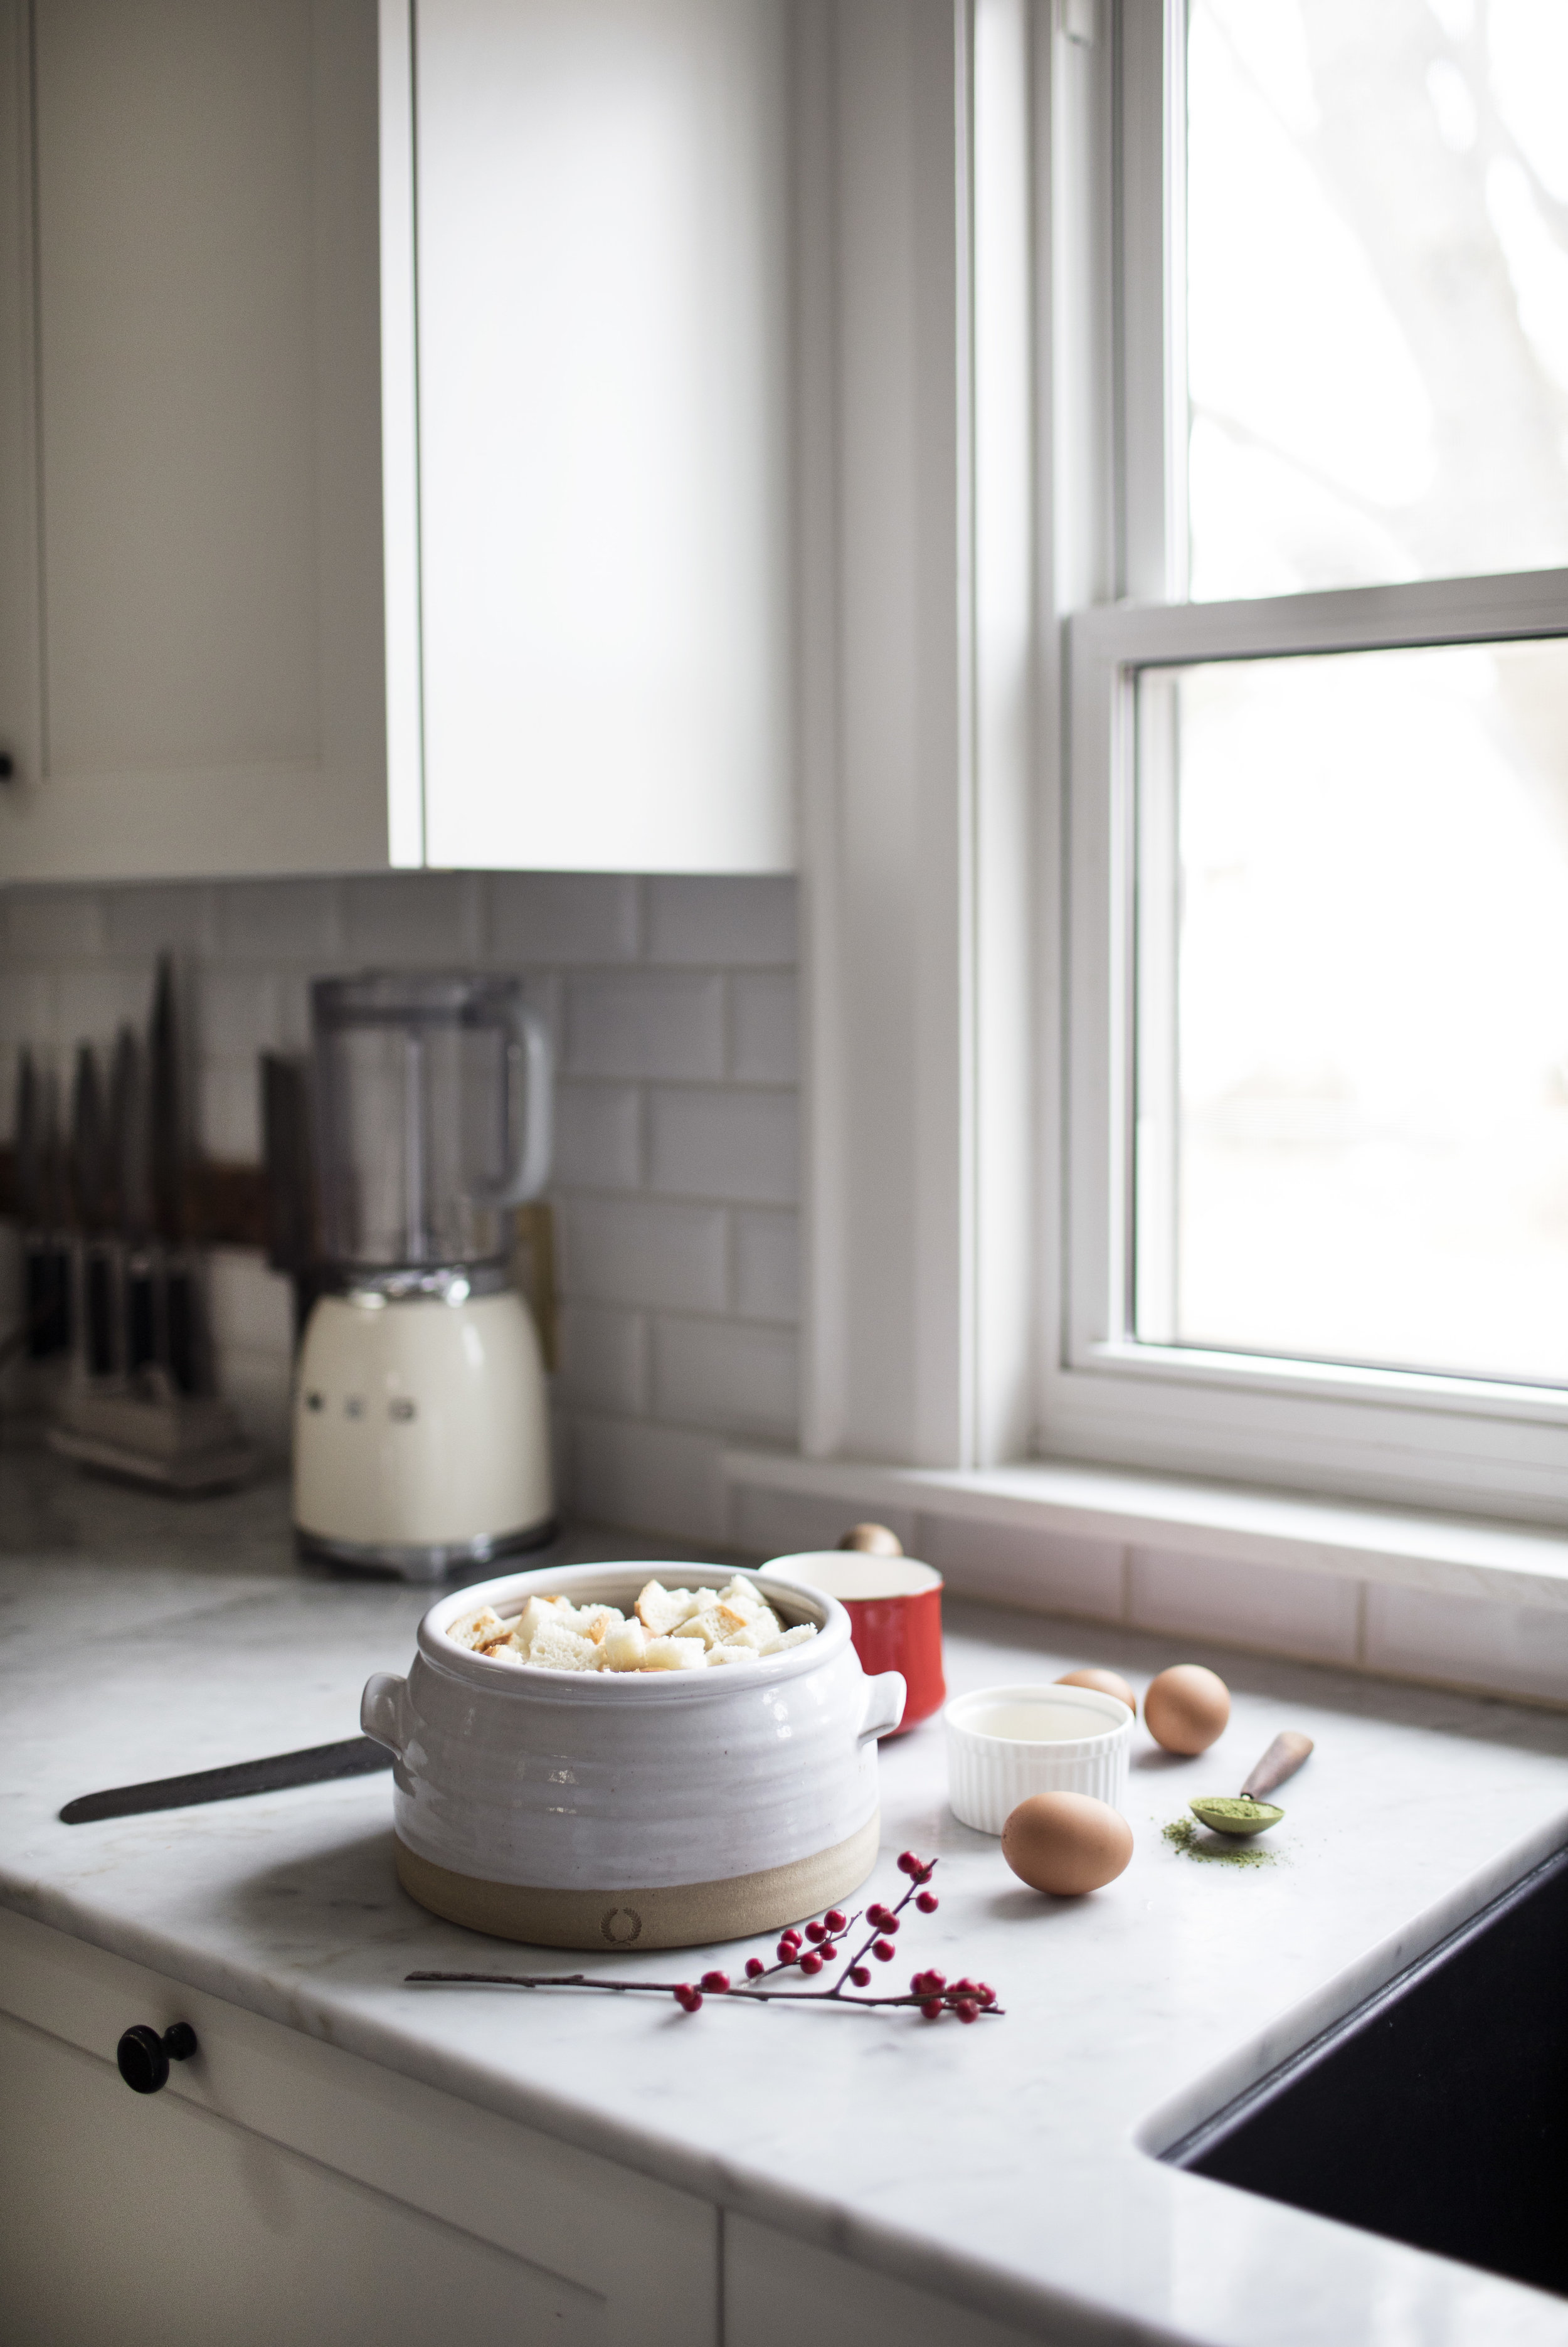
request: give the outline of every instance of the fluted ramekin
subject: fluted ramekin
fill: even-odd
[[[1092,1796],[1120,1809],[1125,1805],[1133,1714],[1119,1698],[1091,1688],[1038,1684],[993,1686],[958,1696],[945,1709],[950,1806],[961,1823],[999,1836],[1009,1814],[1023,1799],[1046,1791],[1070,1791]]]

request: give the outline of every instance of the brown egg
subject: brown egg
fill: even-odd
[[[1001,1838],[1004,1859],[1015,1874],[1033,1889],[1059,1896],[1080,1895],[1104,1886],[1122,1872],[1132,1855],[1133,1837],[1126,1819],[1112,1806],[1090,1796],[1064,1791],[1034,1795],[1019,1803],[1007,1819]]]
[[[852,1526],[837,1542],[838,1549],[890,1556],[901,1556],[904,1553],[900,1541],[889,1528],[874,1522],[864,1522]]]
[[[1228,1722],[1231,1705],[1227,1687],[1215,1673],[1201,1665],[1186,1665],[1166,1668],[1149,1684],[1144,1696],[1144,1723],[1153,1737],[1168,1751],[1192,1757],[1205,1751],[1222,1735]]]
[[[1085,1667],[1061,1675],[1056,1684],[1086,1687],[1105,1693],[1124,1701],[1136,1717],[1137,1705],[1135,1694],[1129,1683],[1119,1675],[1111,1670],[1096,1667]]]

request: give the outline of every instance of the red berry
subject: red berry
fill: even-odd
[[[754,1979],[763,1975],[766,1968],[764,1963],[760,1958],[754,1956],[747,1960],[745,1969],[748,1978]]]
[[[866,1911],[866,1918],[874,1926],[880,1927],[885,1914],[887,1911],[878,1902],[870,1903]]]
[[[952,1984],[953,1993],[958,1995],[969,1995],[977,1993],[979,1984],[965,1975]]]
[[[961,2023],[970,2024],[978,2019],[980,2008],[977,2002],[970,1998],[959,1998],[955,2004],[954,2008]]]
[[[897,1861],[899,1870],[907,1875],[915,1875],[918,1870],[922,1862],[912,1850],[907,1850],[900,1854]]]
[[[856,1965],[850,1970],[848,1977],[855,1985],[863,1989],[870,1984],[871,1977],[870,1970],[864,1965]]]
[[[899,1919],[897,1914],[887,1911],[882,1918],[882,1928],[887,1934],[896,1934],[900,1928]]]
[[[891,1962],[895,1956],[896,1951],[891,1942],[884,1938],[879,1938],[873,1942],[871,1952],[881,1962]]]
[[[799,1952],[798,1944],[786,1938],[782,1937],[777,1944],[776,1954],[781,1964],[788,1965],[795,1962]]]
[[[978,1984],[977,1994],[981,2004],[988,2007],[996,2004],[996,1992],[988,1984],[982,1983]]]
[[[915,1879],[921,1883],[928,1882],[935,1870],[935,1860],[920,1868]]]
[[[932,1996],[923,2002],[920,2008],[924,2017],[930,2021],[939,2020],[945,2008],[942,2001],[939,1997]]]
[[[688,1983],[681,1983],[673,1992],[677,2001],[688,2014],[693,2014],[701,2008],[703,2001],[701,1993]]]
[[[841,1935],[848,1927],[848,1918],[843,1911],[834,1908],[826,1911],[824,1921],[831,1932]]]
[[[726,1993],[731,1988],[731,1980],[728,1973],[721,1970],[712,1970],[702,1974],[701,1985],[703,1990],[715,1994]]]
[[[938,1993],[944,1992],[947,1985],[945,1974],[934,1968],[929,1968],[925,1974],[925,1978],[932,1993]]]
[[[939,1901],[935,1894],[927,1891],[923,1891],[917,1896],[915,1902],[919,1911],[926,1914],[933,1913],[938,1910]]]
[[[807,1923],[805,1927],[805,1937],[814,1943],[819,1943],[827,1936],[824,1924],[816,1920]]]
[[[839,1952],[832,1941],[824,1941],[818,1952],[825,1965],[830,1963],[835,1960]]]
[[[796,1929],[790,1927],[781,1933],[781,1942],[787,1943],[798,1949],[802,1943],[802,1933]]]
[[[804,1974],[813,1975],[819,1973],[823,1967],[823,1960],[820,1954],[813,1951],[808,1951],[799,1958],[800,1967]]]

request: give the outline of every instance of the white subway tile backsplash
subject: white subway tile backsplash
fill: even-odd
[[[645,881],[648,910],[648,950],[657,962],[732,966],[769,964],[793,965],[796,957],[795,883],[784,876],[660,876]]]
[[[342,883],[344,953],[349,965],[386,968],[466,967],[476,962],[480,949],[478,876],[460,873],[408,873],[351,878]]]
[[[955,1592],[1040,1610],[1103,1620],[1120,1619],[1123,1603],[1124,1552],[1119,1543],[1045,1534],[1007,1525],[977,1526],[929,1514],[918,1520],[913,1552],[942,1572]]]
[[[841,1536],[856,1520],[856,1512],[845,1502],[811,1495],[741,1485],[732,1494],[731,1540],[743,1554],[763,1560],[787,1554],[835,1548]],[[912,1511],[883,1509],[877,1518],[897,1534],[909,1554],[917,1554],[916,1518]]]
[[[647,1326],[641,1315],[615,1307],[577,1302],[564,1307],[559,1322],[560,1353],[559,1385],[562,1399],[579,1407],[633,1416],[645,1410],[647,1399]]]
[[[1127,1621],[1133,1626],[1228,1643],[1320,1662],[1353,1665],[1358,1657],[1360,1593],[1359,1583],[1314,1573],[1255,1567],[1136,1549],[1129,1556]]]
[[[220,1351],[238,1350],[269,1357],[287,1373],[292,1352],[292,1288],[287,1277],[270,1269],[261,1255],[242,1248],[212,1249],[209,1258],[208,1296],[213,1338]]]
[[[641,970],[636,973],[579,975],[567,979],[565,1066],[569,1072],[584,1076],[718,1081],[723,1075],[724,1039],[723,980],[720,978]]]
[[[570,1500],[574,1512],[592,1522],[626,1526],[692,1541],[703,1550],[722,1544],[724,1537],[724,1498],[720,1469],[721,1443],[713,1436],[629,1419],[584,1415],[576,1420],[571,1444]]]
[[[722,1312],[726,1303],[727,1233],[723,1208],[635,1198],[592,1198],[575,1194],[562,1201],[560,1214],[562,1286],[566,1296],[636,1307]]]
[[[109,955],[153,958],[166,950],[185,957],[202,954],[211,948],[214,930],[214,893],[210,887],[195,882],[106,889],[103,898],[104,942]]]
[[[200,1070],[197,1091],[196,1136],[204,1155],[238,1163],[258,1163],[261,1148],[260,1081],[256,1066],[221,1063]]]
[[[797,989],[794,971],[770,970],[739,973],[731,979],[731,1032],[730,1075],[739,1081],[793,1085],[797,1081]]]
[[[635,959],[639,949],[641,926],[637,879],[623,875],[528,873],[487,875],[484,878],[484,950],[490,960],[504,966],[610,963]]]
[[[794,1330],[715,1319],[660,1317],[652,1324],[652,1411],[658,1419],[794,1442],[798,1429],[798,1366],[796,1339]]]
[[[794,1201],[798,1185],[798,1130],[795,1095],[791,1092],[731,1088],[660,1087],[650,1092],[649,1182],[660,1193],[784,1204]]]
[[[219,966],[204,969],[192,990],[198,1045],[204,1057],[254,1060],[261,1051],[278,1049],[281,1030],[277,980],[267,971]]]
[[[79,1042],[111,1043],[120,1025],[128,1021],[140,1026],[146,1021],[152,1001],[153,973],[150,966],[128,969],[119,965],[72,966],[60,972],[56,1000],[55,1049],[64,1065]]]
[[[225,960],[257,963],[303,962],[325,969],[343,960],[338,884],[331,880],[230,882],[216,888],[216,954]]]
[[[1366,1591],[1365,1665],[1370,1670],[1394,1676],[1535,1696],[1556,1703],[1568,1702],[1568,1610],[1509,1605],[1390,1586],[1370,1587]]]
[[[32,960],[56,963],[69,959],[93,959],[103,953],[105,891],[63,887],[33,887],[7,891],[6,923],[6,954],[11,961]]]
[[[799,1318],[799,1218],[793,1210],[738,1209],[733,1216],[735,1310],[745,1317],[794,1322]]]
[[[556,1087],[555,1115],[554,1182],[559,1188],[620,1189],[637,1188],[641,1177],[641,1102],[637,1087],[630,1084],[591,1083],[563,1081]]]

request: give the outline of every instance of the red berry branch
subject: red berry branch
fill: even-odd
[[[791,1925],[780,1936],[772,1965],[755,1954],[745,1961],[743,1985],[733,1985],[728,1973],[716,1969],[704,1973],[697,1984],[612,1980],[585,1975],[528,1975],[422,1971],[406,1974],[406,1982],[500,1985],[530,1989],[579,1988],[618,1993],[671,1994],[685,2012],[695,2014],[709,1994],[756,2002],[835,2002],[861,2006],[915,2008],[931,2022],[951,2012],[964,2024],[1002,2014],[992,1987],[967,1977],[949,1983],[938,1970],[916,1971],[907,1993],[864,1995],[873,1979],[866,1956],[886,1963],[895,1961],[901,1915],[912,1901],[919,1913],[935,1913],[940,1902],[927,1886],[938,1864],[907,1850],[897,1860],[909,1885],[894,1907],[873,1901],[864,1912],[871,1932],[853,1953],[845,1957],[844,1943],[859,1919],[833,1907],[800,1930]],[[804,1989],[764,1985],[795,1969],[813,1982],[840,1961],[844,1966],[836,1980]]]

